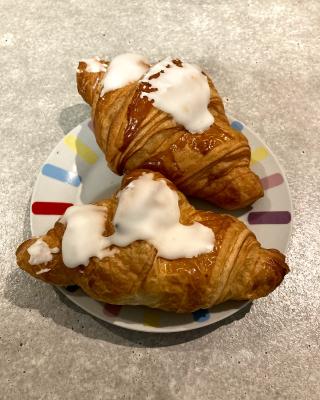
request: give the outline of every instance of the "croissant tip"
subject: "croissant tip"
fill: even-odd
[[[283,280],[285,276],[290,270],[288,266],[285,261],[285,257],[280,251],[273,249],[265,249],[261,248],[260,262],[258,268],[256,268],[257,273],[252,285],[250,298],[255,299],[266,296],[274,290],[280,285]]]
[[[20,244],[16,250],[16,252],[15,253],[18,265],[19,265],[19,261],[23,258],[24,258],[26,251],[30,246],[35,239],[36,238],[31,238]]]
[[[240,174],[235,178],[229,181],[228,185],[212,200],[218,206],[230,211],[235,210],[241,209],[249,206],[255,202],[255,201],[264,196],[263,188],[260,180],[258,176],[254,173],[248,168],[241,174]]]

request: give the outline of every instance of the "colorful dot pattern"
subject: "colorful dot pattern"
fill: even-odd
[[[269,153],[267,149],[263,147],[259,147],[255,149],[254,149],[251,154],[251,165],[256,164],[254,163],[260,162],[267,158],[269,155]]]
[[[160,325],[160,316],[157,310],[149,309],[148,308],[144,311],[143,320],[144,325],[154,327],[159,327]]]
[[[287,224],[291,222],[291,216],[290,212],[286,211],[264,211],[260,212],[250,212],[248,215],[248,220],[249,224]]]
[[[202,322],[206,321],[210,318],[210,314],[208,309],[200,309],[192,313],[194,321],[198,322]]]
[[[39,202],[37,201],[32,204],[32,210],[33,214],[38,215],[62,215],[65,213],[66,209],[73,205],[73,203],[55,202]]]
[[[67,184],[77,187],[79,186],[81,182],[81,178],[77,174],[54,165],[48,163],[43,166],[41,171],[43,175]]]
[[[71,293],[77,292],[76,291],[80,288],[76,285],[70,285],[66,287],[66,290]]]
[[[265,177],[261,179],[261,183],[263,187],[264,190],[270,189],[271,188],[276,187],[280,185],[285,181],[280,173],[276,173],[269,176]]]
[[[236,130],[240,132],[242,131],[244,127],[242,123],[239,121],[234,120],[231,124],[231,127]]]
[[[122,307],[121,305],[117,305],[111,304],[106,303],[104,306],[103,310],[106,315],[110,315],[114,317],[119,315],[121,311]]]
[[[75,135],[73,134],[69,134],[64,138],[64,142],[67,147],[74,152],[83,160],[87,163],[93,165],[91,164],[95,164],[98,159],[98,155],[88,146],[79,138]]]

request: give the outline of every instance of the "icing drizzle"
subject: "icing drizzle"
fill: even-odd
[[[67,224],[62,241],[62,252],[64,264],[68,267],[74,268],[80,265],[88,265],[90,257],[95,256],[99,258],[112,257],[117,253],[117,249],[108,249],[113,245],[120,247],[125,247],[137,240],[146,240],[157,249],[158,256],[168,259],[189,258],[213,251],[214,245],[214,234],[211,229],[197,222],[190,225],[184,225],[180,223],[180,211],[177,193],[168,186],[165,180],[154,180],[153,173],[146,173],[130,183],[118,193],[118,205],[113,219],[114,233],[109,237],[104,236],[106,207],[91,205],[73,206],[68,209],[60,221]]]

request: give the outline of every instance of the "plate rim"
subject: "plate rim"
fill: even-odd
[[[96,311],[92,311],[86,304],[79,304],[76,300],[74,296],[63,287],[51,284],[56,289],[70,300],[75,305],[90,315],[104,322],[120,328],[127,329],[132,331],[150,333],[169,333],[186,332],[206,327],[210,325],[215,325],[220,322],[237,315],[242,310],[252,302],[251,300],[243,301],[239,308],[232,313],[219,319],[212,321],[211,318],[198,324],[194,324],[195,321],[190,321],[189,324],[158,327],[146,325],[140,322],[138,326],[133,326],[121,320],[113,320],[105,315],[99,315]],[[287,253],[290,242],[291,242],[294,217],[293,210],[293,203],[289,185],[285,171],[275,154],[262,138],[246,124],[234,117],[231,113],[226,112],[228,120],[241,122],[244,128],[248,130],[255,138],[257,138],[268,151],[275,161],[278,168],[282,175],[288,196],[289,201],[288,210],[291,214],[291,220],[289,224],[289,232],[288,234],[284,253]],[[79,127],[87,126],[91,119],[92,118],[87,118],[74,127],[65,134],[52,149],[49,154],[42,163],[38,172],[33,188],[29,206],[30,227],[32,236],[34,233],[35,228],[33,220],[32,205],[34,203],[36,195],[41,178],[41,171],[44,164],[48,163],[51,157],[55,152],[57,148],[68,134]],[[84,295],[97,302],[97,300],[91,298],[83,292]],[[186,327],[186,329],[181,329],[182,325]]]
[[[147,325],[143,325],[141,322],[138,327],[134,327],[121,321],[122,320],[116,321],[106,320],[96,313],[92,311],[88,311],[88,307],[86,305],[80,306],[75,300],[70,293],[66,293],[67,291],[65,288],[53,285],[52,285],[67,297],[72,303],[76,305],[90,315],[102,321],[121,328],[131,330],[131,331],[151,333],[171,333],[186,332],[203,328],[210,325],[214,325],[218,323],[234,316],[243,309],[247,306],[253,302],[249,300],[238,303],[243,303],[238,309],[231,314],[220,319],[215,321],[212,321],[209,319],[200,323],[192,325],[196,321],[190,321],[190,327],[188,323],[183,326],[189,326],[185,329],[178,328],[182,325],[175,325],[171,328],[170,326],[158,327]],[[149,309],[153,310],[152,308]]]

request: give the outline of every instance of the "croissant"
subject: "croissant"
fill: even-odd
[[[289,270],[283,254],[276,250],[262,248],[255,236],[243,223],[231,216],[196,210],[188,202],[184,195],[176,189],[174,185],[159,173],[136,169],[123,178],[120,192],[109,199],[98,202],[93,205],[80,207],[98,207],[104,215],[100,239],[95,236],[79,217],[76,223],[70,221],[66,223],[64,215],[44,237],[28,239],[17,248],[16,255],[19,267],[38,279],[48,283],[65,286],[78,285],[90,296],[99,301],[115,304],[142,305],[180,313],[192,312],[201,308],[206,308],[230,300],[251,300],[267,295],[279,285]],[[169,190],[168,196],[176,203],[179,214],[180,238],[167,233],[160,241],[137,240],[132,236],[129,242],[124,239],[123,233],[128,227],[127,223],[129,218],[137,225],[142,211],[144,215],[152,214],[154,206],[158,222],[166,223],[172,217],[159,213],[168,201],[160,190]],[[111,246],[84,262],[79,260],[79,254],[91,239],[96,246],[102,240]],[[84,239],[77,251],[66,254],[65,236],[74,234],[78,225],[78,234]],[[152,189],[150,199],[145,188],[137,199],[132,191],[143,180],[154,183],[162,182],[165,187]],[[31,250],[39,245],[45,246],[48,251],[44,258],[38,259]],[[121,219],[118,214],[125,213],[130,206],[134,211],[134,217],[123,214],[124,224],[118,223]],[[144,235],[148,235],[145,230],[148,223],[143,219],[140,225]],[[194,229],[199,233],[191,232],[191,241],[183,230]],[[125,193],[129,200],[121,205],[121,193]],[[200,244],[196,255],[189,253]],[[89,217],[89,224],[95,224],[95,217]],[[112,241],[117,229],[120,236]],[[215,242],[211,248],[208,242],[213,238]],[[160,209],[156,208],[159,201]]]
[[[134,72],[136,67],[146,74],[150,66],[144,58],[136,58],[132,59],[133,55],[122,55],[109,62],[98,58],[80,61],[77,71],[77,83],[78,91],[83,98],[92,108],[92,120],[94,133],[98,144],[105,155],[111,169],[119,175],[137,168],[145,168],[160,172],[169,179],[185,194],[201,198],[225,209],[240,209],[252,203],[264,194],[260,180],[249,168],[251,154],[248,142],[244,135],[232,129],[226,116],[223,103],[211,79],[202,72],[197,72],[195,67],[181,61],[168,59],[152,67],[148,75],[134,74],[122,83],[115,82],[117,78],[125,79],[123,69],[128,68],[124,73]],[[192,119],[188,123],[189,131],[170,114],[156,107],[154,99],[150,99],[158,89],[153,87],[159,79],[170,71],[180,72],[188,67],[191,71],[191,78],[195,76],[200,81],[199,77],[206,80],[197,86],[193,86],[190,78],[187,83],[188,87],[181,95],[174,92],[172,96],[186,99],[186,103],[180,106],[189,112],[181,117]],[[189,133],[200,118],[196,112],[200,107],[195,94],[202,102],[200,90],[204,92],[207,87],[207,103],[202,117],[211,120],[200,133]],[[164,107],[175,107],[178,114],[182,112],[170,97],[169,91],[167,97],[163,99]],[[187,110],[189,97],[195,111],[193,114]],[[171,84],[174,90],[176,77],[173,76]],[[182,82],[177,90],[184,89]],[[108,82],[109,75],[114,81]]]

